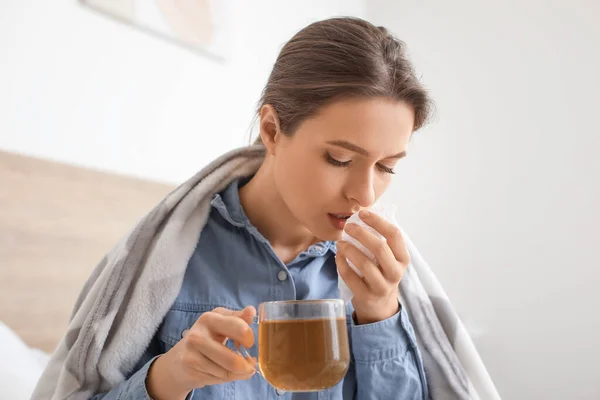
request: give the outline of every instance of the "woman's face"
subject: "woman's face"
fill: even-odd
[[[303,122],[291,137],[280,135],[274,144],[272,155],[273,175],[277,191],[293,216],[320,240],[340,240],[346,217],[359,210],[371,206],[384,193],[391,181],[396,164],[405,155],[414,124],[414,111],[406,103],[381,98],[338,101],[325,107],[315,116]]]

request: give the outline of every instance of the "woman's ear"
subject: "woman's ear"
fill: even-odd
[[[262,142],[266,148],[267,152],[272,155],[275,154],[275,148],[277,143],[282,135],[280,128],[280,123],[278,115],[276,111],[272,105],[267,104],[262,107],[260,111],[260,135]]]

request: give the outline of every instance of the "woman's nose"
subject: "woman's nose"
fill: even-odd
[[[362,207],[370,207],[375,201],[375,195],[373,173],[366,173],[355,176],[348,184],[347,193],[348,197],[356,202]]]

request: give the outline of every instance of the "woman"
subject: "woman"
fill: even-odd
[[[375,215],[365,213],[362,219],[386,237],[384,242],[361,227],[344,222],[352,213],[371,207],[389,186],[397,164],[406,154],[411,134],[426,122],[431,103],[406,57],[403,44],[386,31],[360,19],[338,18],[314,23],[296,34],[281,50],[259,103],[260,141],[264,147],[265,158],[255,174],[237,179],[213,196],[208,217],[187,266],[180,290],[142,357],[123,382],[102,393],[94,393],[93,399],[265,399],[282,397],[290,399],[414,399],[428,399],[428,389],[414,333],[402,305],[398,301],[398,285],[410,260],[399,229]],[[351,335],[352,364],[344,380],[324,393],[283,394],[275,392],[262,377],[253,374],[253,365],[222,343],[225,336],[236,340],[248,348],[254,345],[254,334],[244,320],[254,315],[256,305],[265,300],[338,298],[338,274],[353,291]],[[378,261],[373,262],[352,245],[340,241],[343,229],[373,251]],[[364,275],[364,279],[350,269],[346,258],[352,261]]]

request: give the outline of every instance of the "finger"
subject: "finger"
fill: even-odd
[[[410,264],[410,256],[406,247],[406,245],[400,229],[394,224],[388,221],[376,213],[370,212],[366,210],[361,210],[358,217],[367,224],[383,236],[384,236],[396,260],[406,265]]]
[[[256,310],[253,306],[249,306],[241,310],[232,310],[221,307],[217,307],[211,311],[224,316],[236,316],[241,318],[250,322],[252,322],[248,320],[256,316]]]
[[[230,380],[237,375],[247,375],[253,373],[256,365],[253,359],[246,359],[232,350],[218,342],[212,340],[210,341],[205,341],[204,345],[199,349],[204,355],[226,371]]]
[[[254,367],[250,372],[246,371],[240,374],[229,371],[212,360],[205,355],[197,351],[196,352],[196,359],[192,367],[196,371],[201,374],[212,376],[222,382],[236,380],[241,380],[250,378],[256,371]],[[256,359],[252,358],[253,359],[247,360],[249,364],[255,366],[256,364]]]
[[[255,308],[253,306],[249,306],[245,308],[239,313],[238,317],[244,320],[247,324],[253,323],[257,313]]]
[[[379,264],[379,268],[385,279],[391,282],[395,282],[400,280],[401,274],[399,262],[395,257],[391,249],[386,240],[377,236],[372,232],[365,228],[356,224],[348,223],[345,228],[348,234],[357,240],[370,251],[375,257]]]
[[[231,382],[232,381],[247,380],[254,376],[256,372],[256,370],[249,374],[240,374],[242,375],[235,374],[231,374],[230,377],[229,381]]]
[[[345,255],[340,251],[338,246],[338,252],[336,256],[336,263],[340,277],[341,277],[349,288],[355,295],[358,294],[363,293],[369,290],[366,283],[349,265]]]
[[[238,316],[225,316],[215,311],[205,313],[198,319],[198,323],[204,324],[216,340],[222,341],[227,337],[243,345],[244,347],[249,348],[253,346],[255,341],[254,334],[248,323]]]
[[[388,285],[379,267],[357,247],[345,241],[340,241],[337,246],[338,248],[338,252],[344,259],[348,258],[358,270],[362,273],[364,280],[371,291],[378,293],[385,291]],[[393,263],[397,263],[395,259]]]
[[[198,374],[211,376],[224,382],[229,378],[229,372],[202,353],[199,349],[194,348],[190,349],[186,356],[192,358],[192,360],[187,362],[187,365]]]

